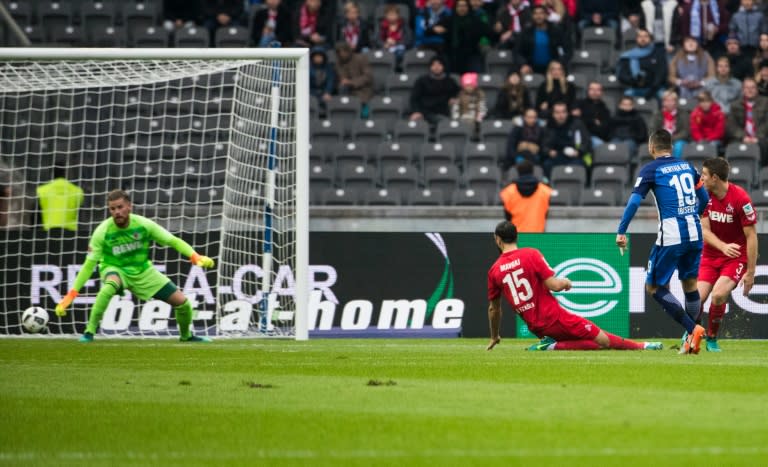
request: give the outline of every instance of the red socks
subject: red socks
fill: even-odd
[[[554,350],[600,350],[601,348],[594,340],[574,340],[572,341],[560,341],[555,344]],[[617,350],[644,350],[644,344],[620,337],[604,331],[609,339],[609,348]]]
[[[610,342],[610,348],[618,350],[642,350],[645,344],[620,337],[604,331],[608,337]]]
[[[592,340],[575,340],[571,341],[560,341],[555,344],[554,350],[600,350],[601,348],[597,343]]]
[[[723,304],[719,305],[710,304],[708,322],[708,326],[707,335],[711,337],[716,337],[717,335],[725,313],[726,305],[724,302]]]

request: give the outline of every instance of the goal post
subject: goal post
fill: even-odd
[[[52,308],[70,286],[84,258],[92,229],[108,216],[105,193],[118,187],[127,190],[132,198],[134,213],[144,215],[190,243],[197,251],[217,258],[216,270],[206,273],[169,248],[153,245],[151,258],[196,305],[195,333],[210,335],[308,337],[307,304],[309,293],[309,191],[309,57],[307,49],[88,49],[0,48],[0,188],[8,187],[3,201],[8,213],[0,218],[0,251],[7,260],[0,264],[0,335],[21,334],[20,313],[29,306],[41,306],[50,312],[47,335],[81,333],[99,284],[96,275],[84,288],[65,318],[54,317]],[[102,322],[102,334],[121,336],[173,336],[177,331],[170,306],[154,299],[143,303],[128,296],[113,298]],[[40,198],[37,189],[57,179],[61,176],[84,191],[75,226],[56,224],[42,207],[63,204]]]

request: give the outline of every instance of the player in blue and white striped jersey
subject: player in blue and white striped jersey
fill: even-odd
[[[689,162],[671,157],[672,145],[670,133],[663,128],[652,133],[649,139],[649,151],[654,160],[642,167],[618,228],[616,243],[623,251],[627,244],[626,231],[641,202],[650,191],[654,192],[659,219],[659,228],[656,242],[650,253],[646,281],[646,289],[668,314],[685,328],[689,336],[680,353],[698,353],[700,341],[704,334],[704,328],[696,324],[693,317],[697,315],[700,305],[700,298],[697,288],[697,279],[703,240],[700,217],[708,201],[708,195],[700,180],[699,174]],[[676,268],[685,293],[685,308],[669,291],[669,283]]]

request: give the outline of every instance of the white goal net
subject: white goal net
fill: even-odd
[[[53,309],[72,284],[87,252],[88,241],[94,228],[107,217],[106,193],[119,187],[130,193],[134,212],[152,219],[218,263],[213,271],[202,271],[170,248],[154,244],[151,259],[196,304],[195,333],[203,335],[289,336],[305,340],[308,248],[308,117],[307,52],[300,49],[226,49],[196,50],[0,49],[0,291],[0,335],[22,334],[21,312],[32,305],[47,309],[51,318],[43,334],[81,334],[100,284],[96,272],[64,318],[55,317]],[[112,298],[99,331],[104,335],[135,336],[176,336],[171,306],[156,300],[142,302],[128,295]]]

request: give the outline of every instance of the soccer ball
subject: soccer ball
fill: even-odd
[[[30,307],[22,312],[21,324],[27,332],[33,333],[37,333],[44,329],[48,323],[49,317],[47,311],[40,307]]]

